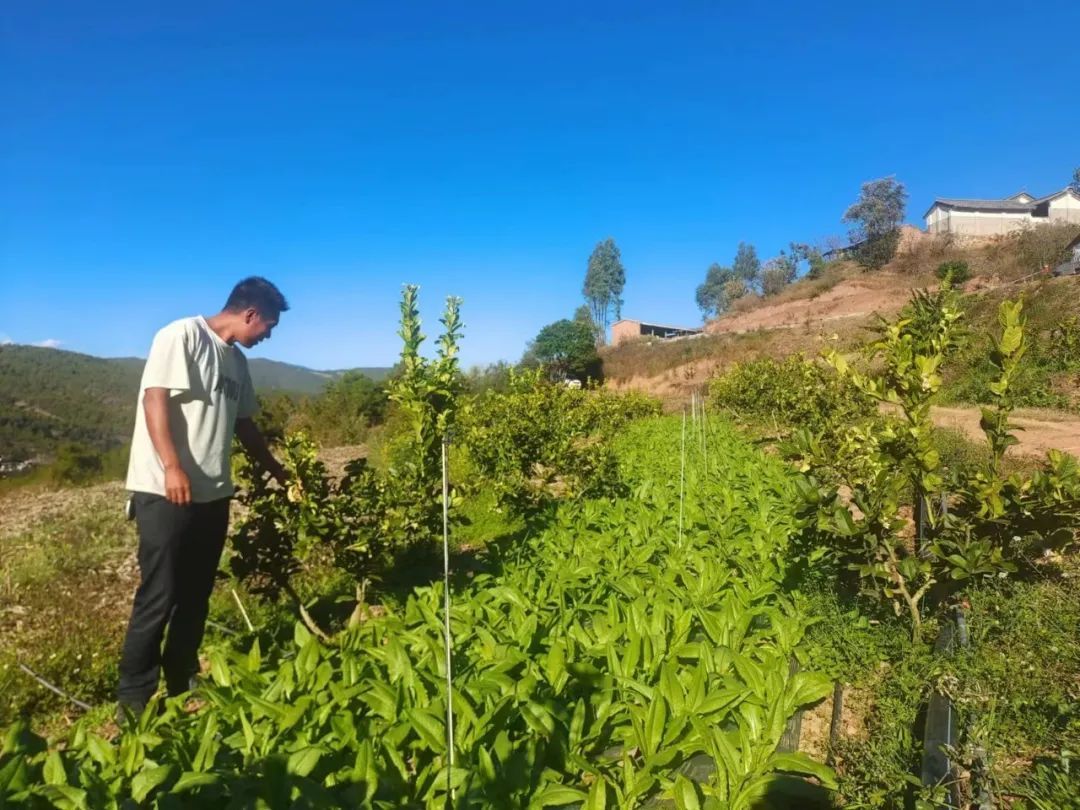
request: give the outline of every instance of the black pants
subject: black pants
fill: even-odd
[[[163,669],[170,695],[187,691],[191,676],[198,672],[198,649],[202,640],[209,602],[228,527],[229,499],[179,506],[156,494],[134,493],[135,514],[139,535],[138,557],[141,579],[135,598],[119,667],[118,701],[135,706],[143,706],[157,690],[160,673]],[[168,629],[163,652],[161,642]]]

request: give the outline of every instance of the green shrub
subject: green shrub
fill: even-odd
[[[524,510],[561,497],[609,492],[618,484],[618,464],[610,441],[631,419],[661,413],[658,401],[638,393],[618,394],[602,389],[577,389],[545,380],[539,371],[512,374],[509,392],[489,391],[472,401],[460,415],[461,440],[476,476],[474,485],[492,490],[500,503]]]
[[[1032,274],[1055,266],[1066,259],[1068,254],[1067,247],[1080,230],[1076,225],[1066,224],[1043,224],[1033,227],[1025,228],[1016,235],[1016,247],[1023,269]]]
[[[822,364],[808,360],[801,355],[779,360],[765,358],[741,363],[710,381],[709,396],[714,407],[733,412],[740,417],[783,425],[797,425],[815,433],[831,434],[837,427],[873,413],[874,408],[869,398],[842,381],[832,369]]]
[[[51,467],[50,477],[53,484],[58,486],[74,484],[84,484],[96,479],[101,475],[104,467],[102,455],[97,451],[81,445],[73,444],[65,444],[59,448],[56,458]]]
[[[949,283],[954,286],[961,285],[971,278],[971,274],[969,266],[966,261],[958,260],[942,262],[936,269],[936,274],[938,278]]]

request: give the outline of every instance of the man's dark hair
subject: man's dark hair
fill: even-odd
[[[242,280],[232,290],[225,305],[225,311],[238,312],[254,307],[261,315],[273,317],[289,309],[288,303],[280,291],[273,283],[262,277],[252,276]]]

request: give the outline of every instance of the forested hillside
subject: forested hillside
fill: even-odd
[[[106,450],[130,439],[133,408],[144,361],[139,358],[101,358],[62,350],[19,345],[0,346],[0,459],[15,459],[52,453],[61,443],[75,442]],[[345,371],[316,371],[299,366],[259,358],[250,360],[252,378],[258,393],[281,392],[312,394],[321,392],[328,382],[340,377]],[[376,380],[386,378],[389,368],[366,368],[357,370]]]

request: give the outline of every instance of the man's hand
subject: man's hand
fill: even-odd
[[[251,418],[238,418],[236,424],[235,431],[238,438],[252,460],[263,470],[269,473],[284,489],[288,484],[288,473],[278,461],[272,455],[265,439]]]
[[[165,481],[166,499],[172,503],[183,506],[191,504],[191,490],[189,477],[179,465],[165,467]]]

